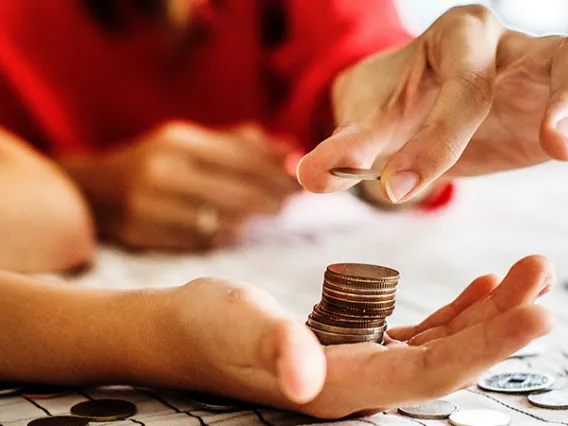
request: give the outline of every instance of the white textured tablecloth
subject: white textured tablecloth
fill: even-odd
[[[460,182],[458,196],[451,208],[438,214],[378,212],[346,194],[324,196],[304,195],[295,200],[279,219],[252,223],[245,244],[239,248],[217,252],[204,256],[129,255],[111,248],[101,248],[94,268],[85,275],[73,279],[78,285],[123,288],[173,286],[204,275],[212,275],[248,281],[270,291],[286,309],[303,316],[307,315],[320,296],[322,276],[327,264],[335,262],[370,262],[393,267],[401,272],[396,312],[390,320],[391,325],[418,321],[438,307],[448,302],[475,277],[487,273],[504,274],[515,261],[528,254],[540,253],[548,256],[556,263],[559,281],[568,276],[568,165],[551,164],[527,170]],[[67,412],[75,402],[102,394],[130,399],[138,405],[139,414],[122,424],[142,423],[149,426],[217,424],[234,426],[248,424],[282,426],[316,423],[312,418],[263,409],[222,414],[196,410],[191,401],[178,395],[131,390],[90,390],[63,398],[36,401],[15,397],[0,399],[0,426],[22,426],[35,417]],[[557,376],[556,386],[568,386],[568,327],[568,290],[560,284],[540,302],[555,311],[560,319],[552,334],[543,339],[548,348],[547,355],[523,360],[509,360],[495,367],[498,371],[535,369]],[[508,412],[513,418],[513,425],[554,424],[568,425],[568,411],[553,411],[534,408],[521,396],[502,396],[472,388],[446,397],[463,408],[490,408]],[[447,421],[416,421],[390,412],[364,419],[343,421],[347,424],[402,425],[419,424],[447,424]]]

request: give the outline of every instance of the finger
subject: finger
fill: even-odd
[[[447,14],[423,36],[431,66],[441,81],[441,87],[438,95],[423,124],[422,129],[401,148],[391,159],[383,171],[381,178],[382,189],[391,201],[396,203],[406,201],[434,181],[456,163],[473,135],[488,114],[493,100],[496,70],[495,61],[497,45],[503,30],[502,26],[489,10],[481,6],[468,6],[454,9]]]
[[[360,385],[361,393],[367,408],[379,406],[384,409],[415,403],[444,396],[462,388],[488,369],[526,345],[532,340],[549,332],[552,326],[551,316],[542,307],[532,305],[518,307],[485,322],[477,324],[449,337],[437,340],[426,346],[418,347],[397,348],[376,355],[374,360],[368,360],[358,376],[370,378]],[[389,373],[384,374],[387,367]],[[388,368],[394,365],[398,368]]]
[[[552,327],[552,317],[543,307],[532,305],[517,307],[486,322],[479,323],[445,339],[436,340],[418,355],[419,360],[417,369],[424,375],[423,392],[431,392],[434,388],[439,396],[452,392],[464,386],[491,367],[525,346],[531,341],[549,332]]]
[[[541,126],[540,137],[542,147],[548,155],[557,160],[568,161],[568,45],[566,37],[556,37],[549,40],[550,44],[556,46],[550,69],[550,97]]]
[[[134,250],[161,250],[184,251],[200,251],[212,248],[209,240],[194,232],[188,233],[174,226],[150,223],[145,221],[134,221],[113,232],[121,243]]]
[[[501,283],[490,296],[467,309],[451,323],[452,331],[460,330],[477,323],[485,321],[494,316],[518,306],[534,302],[544,289],[550,288],[555,280],[554,267],[546,257],[536,255],[524,258],[514,264]]]
[[[293,403],[304,404],[314,399],[321,391],[325,382],[326,370],[326,361],[324,353],[316,337],[305,326],[290,320],[281,322],[273,335],[277,349],[276,356],[276,365],[280,387],[284,395]],[[275,361],[271,357],[268,361]]]
[[[191,126],[181,125],[169,127],[164,137],[180,149],[181,153],[190,161],[203,163],[207,166],[213,166],[220,173],[232,175],[236,174],[251,179],[256,185],[269,187],[273,190],[277,190],[281,192],[292,193],[297,190],[297,183],[287,175],[282,164],[276,161],[273,155],[258,147],[256,143],[245,143],[243,138],[237,138],[229,133],[221,133]]]
[[[280,211],[289,194],[283,194],[278,191],[272,191],[265,187],[260,187],[250,181],[205,170],[201,168],[192,168],[188,165],[173,159],[166,159],[152,168],[154,176],[150,179],[152,183],[151,191],[157,196],[167,194],[180,203],[191,205],[199,205],[204,204],[219,208],[226,216],[243,218],[255,214],[274,214]]]
[[[216,280],[218,285],[214,286],[209,282],[198,291],[209,294],[209,298],[201,303],[195,309],[199,311],[193,315],[198,318],[209,318],[209,306],[217,306],[222,315],[215,322],[219,330],[212,330],[204,339],[210,339],[202,345],[211,344],[223,363],[222,368],[229,367],[228,371],[221,375],[221,384],[226,386],[227,377],[232,377],[231,384],[233,389],[242,388],[238,397],[246,400],[279,406],[292,404],[283,403],[281,396],[283,393],[292,403],[301,404],[314,398],[321,390],[326,376],[326,362],[323,350],[314,334],[305,326],[286,316],[273,297],[261,289],[245,284]]]
[[[233,128],[233,132],[238,136],[243,138],[244,143],[251,149],[256,150],[260,150],[274,157],[277,163],[281,162],[287,155],[294,151],[296,145],[291,137],[284,135],[276,135],[268,133],[263,127],[255,123],[244,123]]]
[[[486,275],[475,279],[454,301],[435,312],[422,322],[420,324],[411,326],[394,328],[389,331],[389,335],[394,339],[401,341],[407,341],[420,334],[430,329],[449,324],[452,320],[470,306],[489,295],[495,289],[499,283],[499,278],[495,275]]]
[[[214,232],[210,233],[202,229],[202,218],[200,217],[203,213],[199,204],[195,199],[191,202],[183,202],[178,199],[161,195],[148,195],[135,198],[130,205],[131,212],[136,217],[143,218],[144,224],[138,227],[148,230],[155,229],[163,233],[172,233],[178,237],[172,240],[191,245],[190,241],[198,241],[212,243],[212,239],[219,236],[223,239],[215,238],[217,242],[232,240],[240,231],[243,219],[233,215],[226,214],[222,211],[212,212],[218,217],[214,218]]]
[[[333,135],[321,143],[312,151],[301,159],[297,166],[296,172],[297,178],[301,185],[310,192],[319,193],[335,192],[347,189],[358,182],[354,180],[343,179],[330,174],[331,169],[337,167],[353,167],[370,168],[384,144],[380,141],[387,138],[383,135],[375,133],[368,128],[354,124],[347,127],[338,129]]]
[[[418,345],[453,334],[465,328],[487,320],[499,314],[521,305],[532,303],[546,289],[550,287],[554,281],[551,262],[540,256],[532,256],[521,260],[514,265],[502,282],[488,297],[471,306],[450,322],[427,330],[417,335],[408,342],[412,345]]]

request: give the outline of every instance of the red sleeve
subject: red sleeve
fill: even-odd
[[[335,76],[344,68],[375,52],[402,45],[410,41],[411,37],[403,28],[392,0],[288,0],[284,4],[288,27],[286,41],[273,56],[273,66],[278,74],[289,86],[286,100],[278,115],[275,127],[277,131],[292,132],[301,142],[303,147],[310,149],[321,139],[323,126],[331,128],[331,117],[326,106],[329,88]]]
[[[448,182],[443,184],[442,184],[433,190],[431,194],[419,204],[419,208],[424,211],[431,212],[437,211],[449,205],[449,204],[454,198],[456,190],[455,182]]]

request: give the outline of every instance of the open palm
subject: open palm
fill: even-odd
[[[170,373],[160,374],[157,384],[192,389],[196,383],[190,379],[195,373],[200,377],[200,389],[259,404],[297,411],[321,418],[339,418],[351,414],[387,409],[440,397],[469,385],[489,368],[538,337],[548,332],[551,326],[549,315],[542,307],[533,304],[537,297],[548,290],[553,280],[551,266],[544,258],[533,256],[519,261],[501,282],[494,276],[483,276],[473,281],[455,301],[436,312],[419,325],[397,328],[389,331],[386,346],[370,343],[352,344],[322,347],[307,326],[284,314],[272,297],[260,289],[243,284],[211,279],[200,279],[177,290],[176,301],[184,308],[175,334],[180,340],[172,343],[176,348],[189,344],[199,349],[189,357],[183,352],[168,352],[182,358],[172,359],[167,363]],[[210,306],[217,306],[216,315],[212,316],[208,310]],[[186,309],[191,300],[193,309]]]

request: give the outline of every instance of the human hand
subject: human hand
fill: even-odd
[[[383,196],[395,203],[407,201],[437,180],[476,175],[536,165],[551,159],[568,161],[568,45],[564,36],[534,37],[506,29],[489,10],[478,4],[450,9],[422,35],[402,49],[377,54],[348,69],[336,79],[333,90],[333,102],[337,131],[304,158],[298,168],[298,178],[305,188],[314,192],[332,192],[347,189],[354,182],[329,175],[329,170],[334,167],[374,167],[382,171],[380,189]]]
[[[170,290],[162,302],[152,304],[159,314],[163,330],[154,330],[148,335],[160,338],[159,351],[136,351],[142,357],[138,364],[150,364],[151,368],[134,370],[135,380],[147,384],[216,393],[250,402],[296,411],[323,418],[338,418],[352,414],[387,409],[437,398],[470,385],[489,368],[518,350],[534,339],[548,332],[551,326],[549,314],[541,307],[532,304],[536,298],[548,290],[554,279],[551,264],[541,256],[531,256],[516,263],[500,284],[495,276],[485,276],[475,279],[456,300],[435,313],[419,325],[389,330],[388,346],[368,343],[322,347],[308,328],[285,314],[272,297],[265,292],[249,285],[208,278],[197,279],[183,287]]]
[[[217,131],[186,123],[169,123],[153,131],[127,146],[98,158],[68,163],[66,168],[84,189],[93,206],[102,235],[133,248],[191,250],[202,249],[230,242],[237,236],[244,220],[254,215],[278,213],[289,195],[299,190],[299,185],[284,171],[284,158],[289,150],[281,145],[271,144],[271,137],[254,125],[243,125],[224,131]]]

